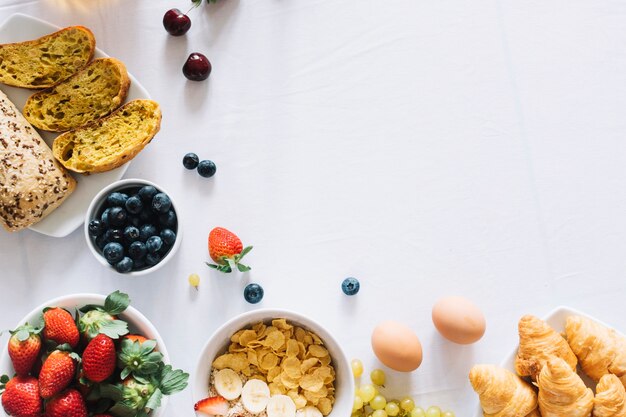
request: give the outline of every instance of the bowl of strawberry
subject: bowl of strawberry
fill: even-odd
[[[0,380],[1,404],[0,415],[18,417],[130,417],[163,416],[168,397],[186,388],[189,375],[171,367],[165,345],[158,332],[145,316],[131,306],[129,296],[117,291],[106,297],[93,294],[69,295],[49,301],[28,314],[11,333],[0,358]]]

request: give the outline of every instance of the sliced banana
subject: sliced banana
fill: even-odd
[[[227,400],[230,401],[237,399],[241,395],[243,383],[241,379],[237,373],[231,369],[226,368],[216,372],[214,380],[214,384],[218,394]]]
[[[268,404],[268,400],[270,399],[270,391],[268,385],[263,381],[256,379],[250,379],[245,384],[241,392],[241,398],[244,408],[251,413],[256,414],[260,413],[265,410]]]
[[[296,406],[293,400],[289,396],[285,395],[273,395],[269,400],[267,404],[267,417],[296,417]]]
[[[296,417],[323,417],[323,415],[319,409],[317,407],[313,406],[308,406],[296,412]]]

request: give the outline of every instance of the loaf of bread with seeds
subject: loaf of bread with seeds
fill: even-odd
[[[122,105],[127,96],[130,85],[130,80],[125,65],[120,61],[114,58],[100,58],[94,60],[81,70],[67,79],[51,87],[36,93],[29,97],[24,107],[23,114],[32,125],[43,130],[59,132],[71,130],[94,121],[109,114]]]
[[[30,125],[4,93],[0,90],[0,223],[7,231],[17,231],[32,225],[45,217],[61,204],[74,190],[76,182],[54,158],[51,150],[34,128]]]
[[[64,167],[72,171],[80,173],[94,173],[108,171],[118,167],[134,158],[152,139],[160,129],[161,113],[159,104],[154,101],[145,99],[131,101],[106,117],[72,131],[63,133],[54,140],[53,147],[53,154]]]
[[[47,88],[71,76],[90,62],[95,52],[95,37],[89,29],[81,26],[71,26],[34,40],[0,45],[0,82],[12,86],[34,89]]]

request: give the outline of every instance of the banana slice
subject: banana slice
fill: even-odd
[[[308,406],[296,412],[296,417],[323,417],[323,415],[319,409],[317,407],[313,406]]]
[[[241,398],[244,408],[251,413],[256,414],[260,413],[266,409],[270,395],[270,391],[268,385],[263,381],[256,379],[250,379],[245,384],[241,392]]]
[[[293,400],[289,396],[285,395],[273,395],[269,400],[267,404],[267,417],[296,417],[296,406]]]
[[[243,383],[241,379],[237,373],[231,369],[226,368],[216,372],[214,380],[214,384],[218,394],[227,400],[230,401],[237,399],[241,395]]]

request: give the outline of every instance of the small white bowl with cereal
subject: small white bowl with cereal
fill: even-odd
[[[261,309],[239,315],[221,326],[211,337],[202,350],[195,373],[192,395],[195,403],[195,411],[200,415],[233,417],[345,417],[351,415],[355,389],[348,359],[336,340],[318,323],[292,311],[269,309]]]

